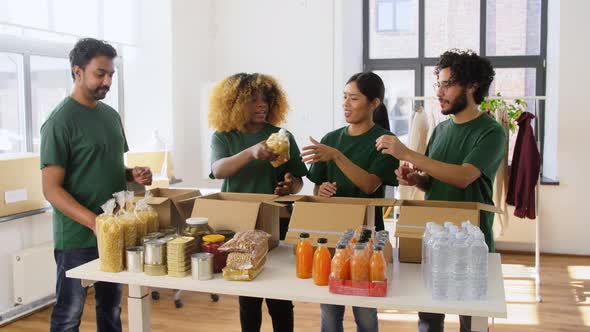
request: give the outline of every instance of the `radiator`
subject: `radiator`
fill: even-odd
[[[13,284],[14,302],[17,304],[26,304],[34,302],[40,299],[55,295],[56,275],[56,266],[53,254],[53,242],[49,242],[42,245],[22,250],[13,255]]]

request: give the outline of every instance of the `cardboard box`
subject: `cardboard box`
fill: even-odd
[[[164,175],[169,179],[173,178],[172,177],[172,162],[171,153],[162,151],[150,152],[130,152],[125,153],[126,163],[127,167],[131,167],[130,168],[138,166],[145,167],[149,167],[154,175],[163,173],[162,172],[163,165],[166,165],[166,171]]]
[[[198,197],[194,202],[194,206],[192,212],[192,217],[207,217],[209,220],[209,226],[216,230],[231,230],[236,232],[254,229],[263,230],[271,235],[269,242],[269,249],[275,248],[279,242],[279,209],[285,205],[272,201],[280,196],[274,195],[238,193],[216,193],[214,194]]]
[[[42,182],[39,156],[32,153],[8,153],[6,154],[0,154],[0,217],[7,216],[43,208],[48,206],[43,194],[42,187]]]
[[[310,234],[310,241],[315,244],[318,238],[324,237],[328,239],[328,247],[334,248],[337,242],[343,234],[346,229],[355,229],[363,225],[374,226],[375,210],[375,206],[391,206],[395,204],[395,200],[391,199],[370,199],[339,197],[325,198],[317,196],[303,196],[294,195],[277,198],[274,202],[293,202],[294,206],[285,242],[295,245],[299,242],[299,233],[306,232]]]
[[[422,247],[422,236],[424,232],[426,223],[430,221],[436,222],[442,225],[446,221],[450,221],[460,227],[461,222],[468,220],[473,224],[479,226],[480,220],[480,211],[485,211],[497,213],[502,213],[501,209],[494,206],[475,202],[428,201],[420,200],[398,200],[395,204],[400,207],[400,212],[399,219],[396,224],[396,229],[395,236],[399,238],[399,261],[406,263],[421,263]]]
[[[159,217],[160,228],[172,226],[178,227],[184,224],[185,220],[190,217],[192,210],[192,206],[196,198],[201,195],[199,190],[185,189],[156,188],[156,189],[149,190],[153,196],[148,202],[157,212]],[[144,197],[146,193],[136,193],[136,201]]]

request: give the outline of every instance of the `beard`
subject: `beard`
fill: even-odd
[[[467,106],[468,105],[467,98],[467,89],[463,88],[461,93],[457,96],[453,102],[450,102],[450,106],[448,110],[441,110],[442,115],[454,115],[459,113],[464,110]],[[447,100],[439,99],[439,101],[445,101]]]
[[[92,96],[96,101],[101,100],[105,98],[107,93],[110,89],[108,86],[102,86],[90,91]]]

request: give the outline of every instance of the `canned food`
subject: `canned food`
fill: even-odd
[[[126,253],[127,271],[136,273],[143,272],[144,258],[144,248],[140,246],[133,247],[129,247],[126,249]]]
[[[213,254],[209,253],[196,253],[191,256],[192,278],[196,280],[208,280],[213,278]]]

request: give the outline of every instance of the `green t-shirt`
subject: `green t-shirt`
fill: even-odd
[[[356,136],[349,135],[347,131],[347,126],[336,130],[329,133],[322,138],[321,143],[337,149],[345,155],[352,162],[364,170],[379,177],[383,183],[374,193],[367,194],[362,191],[337,167],[336,163],[332,161],[313,164],[309,171],[308,178],[318,186],[325,182],[336,182],[337,191],[335,196],[346,197],[369,198],[383,198],[385,195],[385,185],[397,186],[398,182],[394,172],[399,166],[399,161],[390,155],[379,152],[376,148],[376,140],[383,135],[394,135],[376,124],[364,134]],[[384,226],[383,221],[382,208],[376,208],[375,225],[377,230],[382,230]]]
[[[221,191],[227,192],[273,194],[278,182],[283,181],[285,174],[289,172],[295,177],[304,177],[307,173],[307,169],[301,158],[299,149],[292,134],[288,133],[290,148],[290,160],[275,169],[269,161],[257,160],[253,160],[240,169],[235,175],[224,179]],[[265,124],[262,130],[256,133],[243,133],[236,130],[228,132],[215,132],[212,137],[211,146],[211,163],[232,156],[265,140],[272,134],[277,132],[281,129],[269,124]],[[212,172],[209,177],[214,179]]]
[[[109,106],[101,102],[93,109],[83,106],[69,96],[56,107],[41,128],[41,142],[40,153],[41,169],[47,165],[59,165],[65,169],[64,188],[80,204],[96,214],[102,213],[100,206],[112,197],[113,193],[126,189],[124,153],[129,150],[119,114]],[[90,229],[64,215],[61,211],[54,207],[53,221],[54,243],[55,249],[62,250],[97,247],[96,237]]]
[[[503,127],[488,115],[482,114],[478,118],[463,124],[455,124],[451,118],[439,124],[434,130],[427,148],[426,155],[432,159],[447,163],[459,165],[467,163],[477,167],[481,172],[481,176],[466,188],[462,189],[432,178],[430,188],[426,191],[425,200],[467,201],[478,202],[493,205],[493,184],[496,172],[505,154],[505,133]],[[490,250],[494,252],[495,248],[492,229],[494,214],[482,211],[480,217],[480,226]]]

